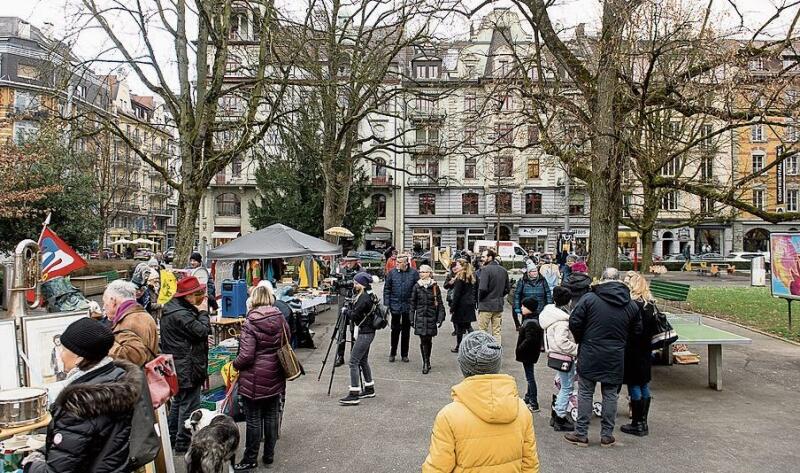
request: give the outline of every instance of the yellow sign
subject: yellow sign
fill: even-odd
[[[175,275],[171,271],[165,270],[160,270],[160,289],[158,299],[158,304],[164,304],[171,300],[177,289],[177,280]]]

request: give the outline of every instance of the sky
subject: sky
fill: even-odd
[[[86,59],[97,57],[98,52],[111,47],[110,41],[96,28],[87,27],[85,19],[81,19],[79,13],[82,8],[80,0],[0,0],[0,16],[17,16],[41,28],[47,23],[53,23],[53,37],[60,38],[68,37],[77,56]],[[792,0],[713,0],[714,9],[718,17],[718,23],[731,32],[738,28],[739,19],[730,6],[729,1],[735,2],[750,28],[760,25],[775,12],[775,6]],[[551,8],[551,18],[566,29],[581,23],[587,23],[587,31],[592,32],[599,23],[602,0],[558,0],[557,5]],[[156,48],[160,53],[167,64],[174,55],[174,49],[165,35],[154,40]],[[131,27],[126,27],[124,22],[120,21],[115,25],[115,30],[121,31],[122,38],[132,44],[141,44]],[[121,72],[118,65],[96,63],[91,66],[97,73],[108,73],[113,68],[117,68],[114,72]],[[147,90],[130,74],[129,80],[135,93],[147,94]],[[693,5],[705,5],[705,0],[673,0],[677,2],[683,1]],[[494,6],[502,7],[511,5],[510,0],[498,0]],[[279,0],[296,7],[300,2],[296,0]],[[467,22],[460,27],[456,26],[453,30],[468,31]],[[784,26],[789,22],[788,18],[779,23]],[[465,0],[474,4],[481,0]],[[489,11],[488,7],[478,17]],[[99,4],[109,0],[97,0]]]

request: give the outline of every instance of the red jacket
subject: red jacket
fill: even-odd
[[[241,331],[239,353],[233,364],[239,372],[239,394],[247,399],[254,400],[269,398],[281,393],[285,390],[285,376],[276,353],[285,342],[284,333],[289,334],[289,328],[282,314],[277,308],[270,306],[261,306],[250,311]]]

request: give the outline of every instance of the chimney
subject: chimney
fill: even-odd
[[[585,23],[580,23],[576,26],[575,31],[575,35],[576,39],[585,39]]]

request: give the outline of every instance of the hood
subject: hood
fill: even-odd
[[[553,304],[547,304],[539,315],[539,323],[543,330],[547,330],[553,324],[560,321],[568,321],[570,315]]]
[[[584,273],[571,273],[566,280],[562,285],[574,292],[577,290],[585,290],[590,287],[592,280],[590,276]]]
[[[471,376],[452,388],[452,397],[454,401],[464,404],[468,409],[482,420],[491,424],[507,424],[512,422],[517,418],[520,401],[516,383],[513,377],[505,374],[492,374],[490,375],[479,375]]]
[[[261,306],[251,310],[247,315],[247,320],[252,323],[256,324],[260,321],[272,316],[278,315],[282,316],[282,312],[278,308],[274,306]]]
[[[66,411],[73,413],[79,417],[88,418],[114,414],[133,410],[140,396],[143,383],[143,377],[140,369],[132,363],[121,360],[116,360],[96,372],[90,382],[80,382],[80,378],[65,388],[59,395],[56,401]],[[124,369],[125,373],[115,380],[103,381],[116,367]],[[92,383],[96,378],[100,378],[100,382]]]
[[[182,298],[173,297],[172,299],[165,304],[162,310],[162,317],[178,312],[189,311],[193,313],[199,313],[198,309]]]
[[[631,300],[629,288],[624,283],[616,281],[611,281],[596,285],[593,290],[595,294],[609,304],[620,307],[628,304]]]

